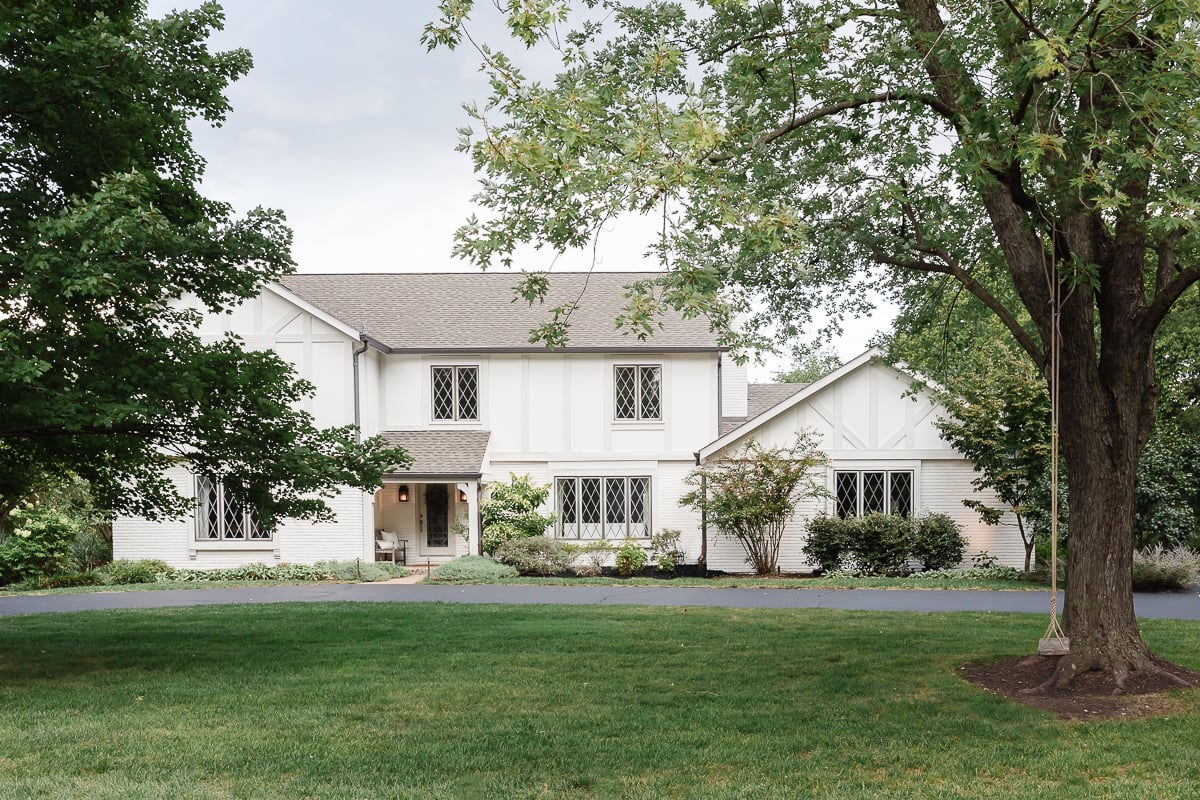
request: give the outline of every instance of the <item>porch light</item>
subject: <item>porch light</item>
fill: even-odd
[[[467,503],[467,494],[465,490],[460,488],[458,491],[458,501],[461,503]]]
[[[407,485],[403,484],[398,486],[398,502],[409,502],[409,489]]]

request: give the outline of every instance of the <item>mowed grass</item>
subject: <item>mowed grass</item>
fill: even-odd
[[[1180,694],[1171,717],[1136,721],[1072,724],[995,697],[963,681],[954,671],[960,663],[1028,652],[1045,626],[1041,617],[981,614],[925,615],[833,611],[333,603],[193,608],[31,616],[0,619],[0,798],[1041,798],[1195,798],[1200,792],[1200,698]],[[1147,620],[1143,631],[1160,654],[1200,670],[1200,625]]]

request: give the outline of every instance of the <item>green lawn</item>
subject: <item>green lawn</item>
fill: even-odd
[[[1042,618],[1016,615],[919,615],[827,611],[396,604],[299,604],[48,615],[0,619],[0,798],[762,798],[1195,798],[1200,777],[1200,698],[1182,695],[1171,718],[1074,725],[989,695],[957,678],[953,668],[965,661],[1031,650],[1044,625]],[[1147,620],[1143,630],[1159,653],[1200,670],[1200,624]]]

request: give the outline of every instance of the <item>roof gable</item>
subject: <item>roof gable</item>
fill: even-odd
[[[577,309],[571,313],[566,351],[719,351],[717,339],[704,318],[685,319],[672,311],[661,317],[662,327],[644,341],[617,328],[615,320],[625,306],[625,286],[653,276],[648,273],[550,273],[550,290],[544,304],[531,306],[513,295],[518,276],[510,272],[470,273],[295,274],[279,279],[284,290],[377,342],[390,352],[464,352],[497,351],[546,352],[546,346],[529,342],[530,331],[551,319],[551,308],[577,301]]]

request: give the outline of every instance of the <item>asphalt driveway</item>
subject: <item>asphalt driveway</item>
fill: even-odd
[[[114,592],[0,597],[0,616],[76,611],[294,602],[428,602],[496,604],[630,605],[759,608],[833,608],[837,609],[942,613],[955,611],[1049,613],[1049,592],[1029,591],[767,589],[727,588],[508,585],[504,586],[455,586],[388,584],[315,584],[311,585]],[[1195,589],[1182,593],[1135,594],[1135,607],[1138,617],[1200,620],[1200,596]]]

